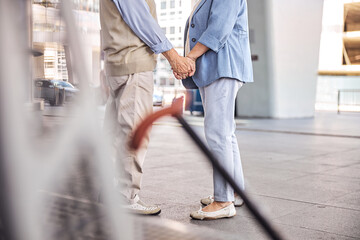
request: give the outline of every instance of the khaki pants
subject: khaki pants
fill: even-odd
[[[107,77],[110,90],[110,94],[107,102],[105,116],[105,131],[110,137],[111,143],[113,144],[112,155],[115,165],[116,174],[115,179],[115,185],[124,196],[130,201],[136,199],[141,187],[141,181],[142,177],[144,160],[149,140],[149,132],[146,136],[142,146],[138,151],[134,152],[128,148],[128,144],[133,131],[146,116],[152,113],[153,77],[153,72],[142,72],[129,75],[116,77]]]

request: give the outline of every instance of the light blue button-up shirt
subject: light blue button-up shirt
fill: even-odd
[[[127,24],[133,31],[145,44],[149,46],[152,51],[157,54],[167,51],[173,48],[172,44],[170,42],[166,37],[162,30],[156,21],[151,14],[149,7],[145,0],[113,0],[123,19]]]

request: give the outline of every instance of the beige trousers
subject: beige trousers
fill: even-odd
[[[146,136],[142,146],[138,151],[134,152],[128,148],[128,144],[133,131],[146,116],[152,113],[153,79],[153,72],[149,71],[124,76],[114,77],[107,77],[110,90],[110,94],[107,102],[105,116],[105,132],[109,135],[112,145],[113,143],[112,154],[116,172],[115,181],[115,186],[130,202],[136,200],[141,187],[144,160],[146,153],[149,140],[149,132]]]

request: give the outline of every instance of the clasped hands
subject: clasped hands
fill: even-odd
[[[185,57],[180,56],[173,47],[172,49],[168,50],[170,51],[163,52],[164,57],[167,59],[171,66],[173,71],[173,73],[176,79],[185,79],[185,78],[193,76],[196,70],[196,65],[195,63],[196,59],[189,56]]]
[[[189,57],[184,57],[178,56],[171,64],[170,62],[173,72],[173,73],[176,79],[185,79],[194,75],[196,68],[195,59],[193,59]]]

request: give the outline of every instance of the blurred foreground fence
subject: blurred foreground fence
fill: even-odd
[[[44,135],[43,123],[41,113],[33,105],[31,90],[33,83],[31,71],[32,54],[29,27],[31,23],[29,14],[32,1],[22,0],[5,0],[0,2],[0,145],[0,239],[12,240],[23,239],[35,240],[56,239],[134,239],[133,218],[123,212],[112,188],[113,166],[107,150],[106,138],[102,137],[102,133],[94,102],[88,85],[89,73],[86,67],[83,48],[73,13],[70,0],[63,0],[59,6],[61,15],[66,27],[66,43],[72,51],[72,68],[78,79],[82,90],[76,104],[65,110],[66,114],[74,117],[64,119],[62,124],[51,134]],[[90,199],[97,194],[101,185],[105,204],[99,204]],[[80,176],[81,184],[74,183],[72,176]]]

